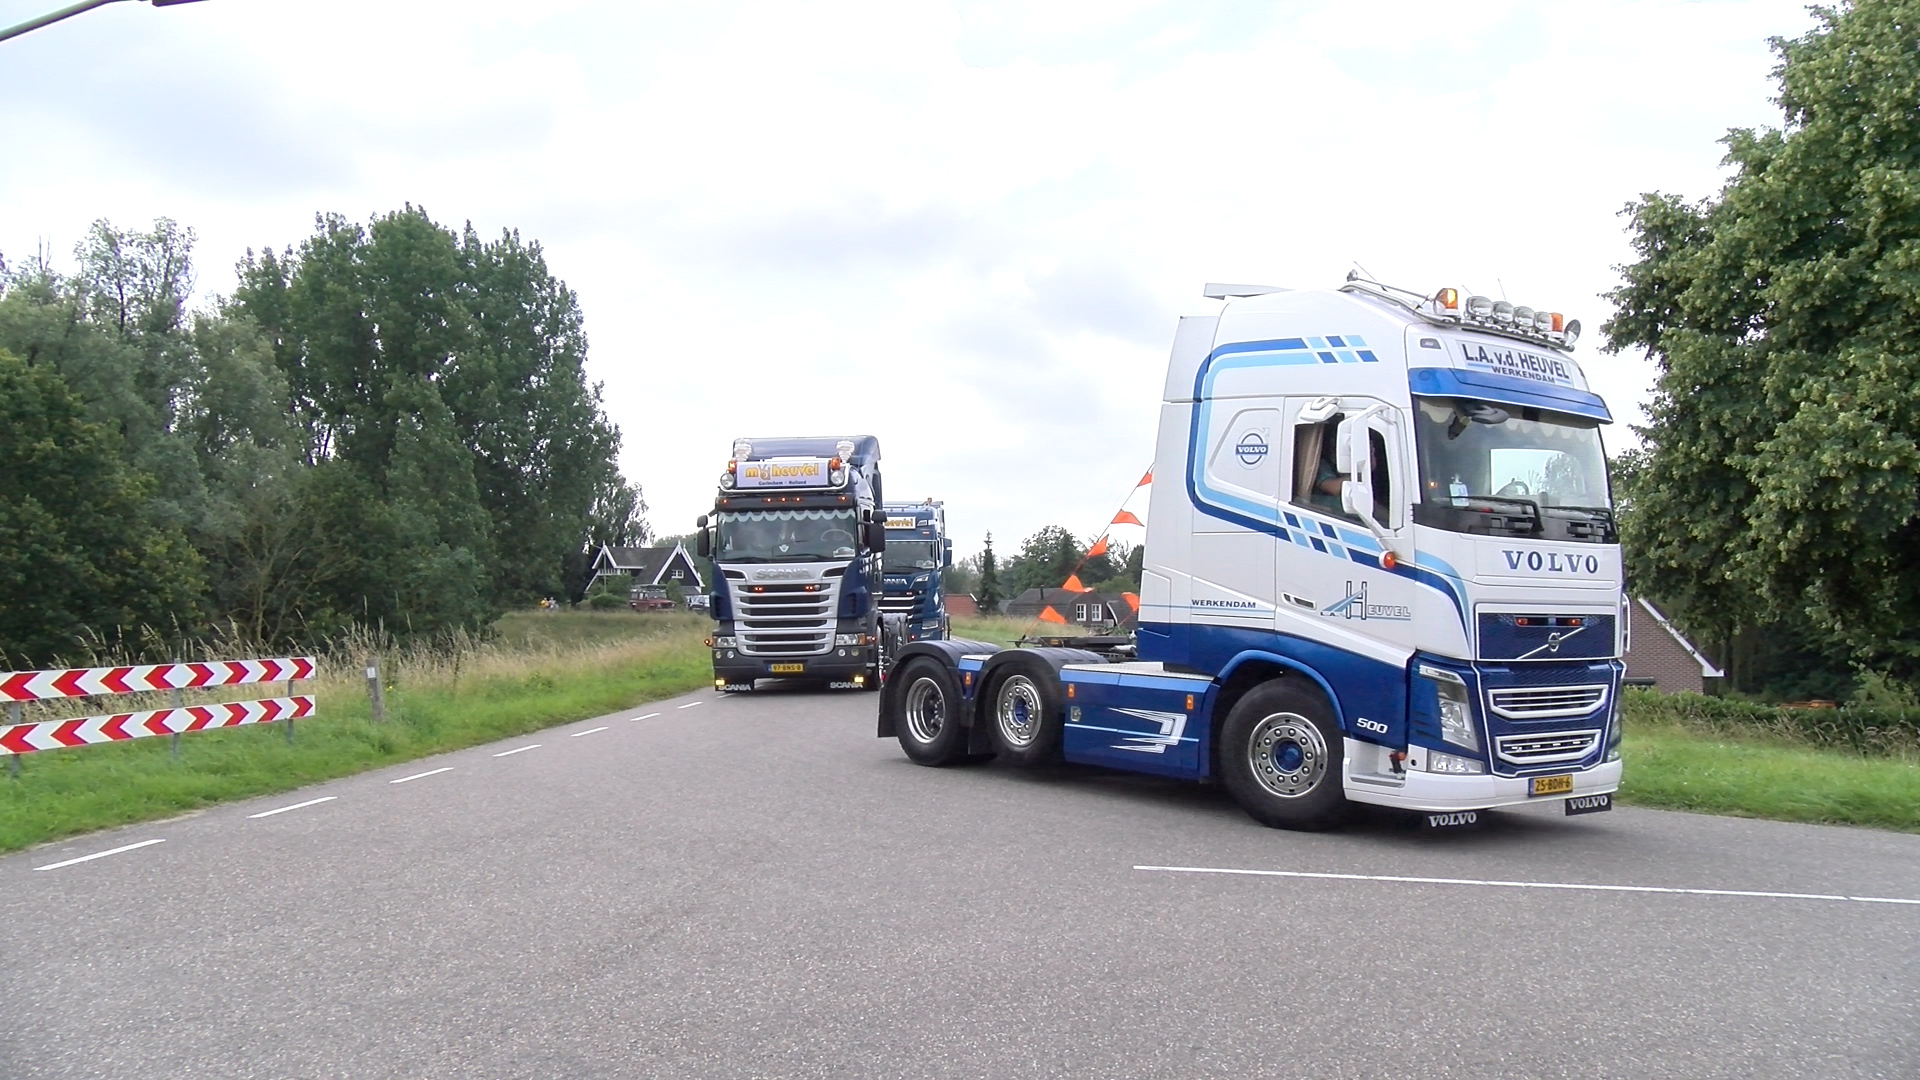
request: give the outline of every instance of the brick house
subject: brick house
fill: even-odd
[[[1716,666],[1692,643],[1649,600],[1629,598],[1630,644],[1625,656],[1628,680],[1652,680],[1653,687],[1664,692],[1707,692],[1724,677],[1724,672]]]
[[[1009,602],[1004,610],[1007,615],[1022,618],[1038,618],[1042,611],[1049,606],[1070,623],[1090,628],[1113,625],[1122,630],[1131,630],[1137,622],[1137,607],[1122,593],[1078,592],[1062,588],[1036,589],[1028,590]]]
[[[596,555],[593,565],[593,579],[620,576],[630,577],[630,587],[664,597],[668,583],[678,583],[686,593],[705,592],[705,585],[696,563],[683,545],[677,542],[670,548],[651,548],[603,546]]]
[[[976,598],[971,594],[950,593],[945,595],[944,600],[949,617],[961,617],[970,618],[979,615],[979,608]]]

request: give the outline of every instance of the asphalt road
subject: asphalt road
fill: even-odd
[[[1920,902],[1920,877],[1920,837],[1630,810],[1572,819],[1532,811],[1502,812],[1476,833],[1422,834],[1394,816],[1370,816],[1336,835],[1261,829],[1215,790],[1081,769],[917,768],[872,734],[874,698],[868,694],[770,690],[743,697],[698,696],[194,816],[0,858],[0,1078],[748,1077],[1920,1077]],[[1522,887],[1487,882],[1712,890],[1785,896]],[[1261,876],[1138,869],[1158,866],[1331,876]],[[63,861],[152,840],[163,841],[67,866]]]

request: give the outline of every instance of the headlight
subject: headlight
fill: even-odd
[[[867,634],[837,634],[835,640],[835,646],[860,646],[868,643]]]
[[[731,470],[722,474],[719,480],[719,485],[723,488],[732,489],[735,485],[735,475]]]
[[[1624,710],[1616,701],[1609,725],[1604,761],[1609,762],[1621,760],[1621,747],[1624,731]]]
[[[1432,773],[1455,775],[1472,775],[1485,773],[1486,764],[1477,759],[1454,755],[1426,749],[1425,771]]]
[[[732,636],[716,636],[713,640],[713,647],[723,649],[736,648],[736,638]]]
[[[1447,670],[1422,664],[1418,669],[1418,674],[1432,683],[1438,694],[1438,706],[1442,737],[1446,742],[1477,752],[1480,748],[1473,711],[1464,681],[1460,676]]]

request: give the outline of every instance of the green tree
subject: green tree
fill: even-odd
[[[1006,572],[1010,591],[1016,596],[1032,588],[1058,588],[1082,566],[1084,550],[1072,533],[1060,526],[1046,526],[1024,540],[1019,554],[1009,565]]]
[[[1725,141],[1734,175],[1717,197],[1694,204],[1653,193],[1627,208],[1637,258],[1611,297],[1619,313],[1605,326],[1609,349],[1644,348],[1661,366],[1643,463],[1625,492],[1632,505],[1623,532],[1633,578],[1652,594],[1675,599],[1689,621],[1727,638],[1740,626],[1799,619],[1857,661],[1908,679],[1920,674],[1920,565],[1909,556],[1920,543],[1920,344],[1910,329],[1920,322],[1920,4],[1912,0],[1862,0],[1816,10],[1820,26],[1802,38],[1776,41],[1782,129],[1731,131]]]
[[[154,526],[145,511],[145,481],[124,467],[115,434],[87,419],[85,405],[50,365],[31,365],[0,349],[0,588],[9,599],[0,608],[0,651],[28,665],[46,664],[75,653],[85,635],[115,638],[148,626],[169,636],[197,628],[197,600],[204,586],[199,559],[179,531]]]
[[[1000,577],[990,531],[986,534],[984,548],[979,557],[979,572],[976,596],[977,605],[981,612],[989,614],[997,613],[1004,598]]]
[[[457,236],[411,205],[361,226],[336,215],[318,217],[316,232],[295,250],[246,255],[234,307],[264,329],[286,383],[306,465],[351,474],[329,478],[318,506],[338,506],[337,495],[352,489],[369,502],[367,520],[326,516],[315,523],[324,547],[343,552],[329,598],[333,606],[400,629],[476,624],[508,605],[575,591],[585,580],[593,546],[615,537],[645,535],[644,502],[615,466],[621,436],[600,410],[600,388],[583,377],[586,345],[577,298],[546,270],[541,249],[510,232],[488,243],[469,226]]]

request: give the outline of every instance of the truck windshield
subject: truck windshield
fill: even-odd
[[[1415,398],[1415,427],[1420,469],[1419,500],[1415,507],[1415,522],[1452,531],[1533,536],[1544,539],[1614,542],[1615,534],[1607,473],[1598,422],[1570,415],[1455,398]]]
[[[777,510],[732,512],[719,515],[715,560],[724,563],[778,562],[852,558],[856,553],[856,523],[851,510]]]
[[[938,541],[914,539],[889,539],[883,557],[883,567],[886,572],[907,573],[938,568],[940,563]]]

